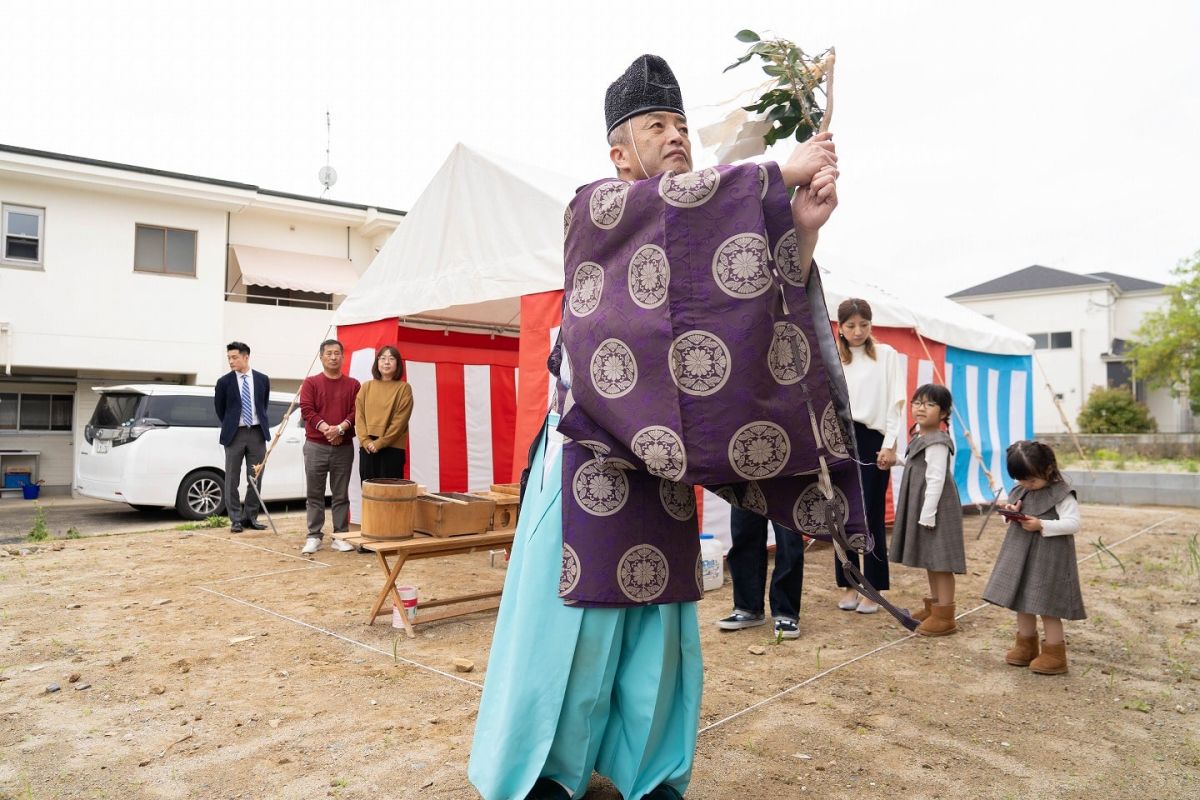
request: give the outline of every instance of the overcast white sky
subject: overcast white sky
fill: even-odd
[[[749,65],[721,75],[743,48],[732,36],[743,27],[784,35],[815,52],[833,43],[839,50],[834,128],[841,158],[840,207],[824,233],[818,259],[863,280],[944,294],[1035,263],[1081,272],[1109,270],[1165,282],[1174,263],[1200,247],[1200,3],[1176,2],[757,2],[402,2],[398,0],[95,2],[0,0],[5,71],[0,142],[256,184],[315,196],[325,155],[325,108],[333,113],[332,163],[341,176],[330,198],[407,209],[459,140],[589,181],[610,172],[604,140],[603,97],[606,85],[643,51],[665,56],[681,82],[693,127],[714,118],[710,106],[757,82],[761,73]]]

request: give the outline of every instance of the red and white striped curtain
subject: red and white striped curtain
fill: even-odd
[[[346,372],[361,381],[369,380],[377,348],[390,343],[398,348],[405,363],[405,378],[413,389],[414,407],[410,424],[406,476],[433,491],[486,491],[491,484],[513,481],[514,439],[517,417],[518,340],[514,337],[424,330],[400,326],[396,319],[338,327],[338,335],[348,355]],[[351,509],[354,522],[360,519],[361,495],[359,480],[351,480]]]

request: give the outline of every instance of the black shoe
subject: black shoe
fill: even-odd
[[[671,786],[664,783],[657,787],[648,794],[644,796],[644,800],[683,800],[683,796],[675,789]]]
[[[753,615],[735,609],[732,614],[716,622],[717,626],[724,630],[736,630],[763,625],[766,621],[763,614]]]
[[[266,530],[268,526],[262,524],[256,520],[244,520],[243,525],[247,528],[255,530]]]
[[[775,634],[782,639],[798,639],[800,635],[798,624],[795,620],[780,617],[775,619],[774,626]]]
[[[232,521],[230,527],[231,533],[239,533],[243,532],[243,526],[241,522],[237,521]]]
[[[535,783],[530,792],[526,795],[525,800],[570,800],[570,796],[566,790],[558,783],[548,778],[541,777]]]

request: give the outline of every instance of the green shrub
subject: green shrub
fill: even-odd
[[[1145,405],[1136,401],[1127,388],[1107,388],[1097,387],[1092,390],[1078,416],[1078,423],[1082,433],[1093,434],[1121,434],[1153,432],[1157,430],[1157,425]]]
[[[1095,460],[1104,461],[1117,461],[1122,459],[1121,454],[1117,451],[1104,448],[1099,448],[1094,451],[1092,455]]]

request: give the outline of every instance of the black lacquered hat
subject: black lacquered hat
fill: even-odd
[[[608,87],[605,98],[605,114],[608,133],[633,116],[653,111],[669,111],[684,115],[681,92],[674,74],[665,60],[657,55],[645,54],[636,59],[622,75]]]

